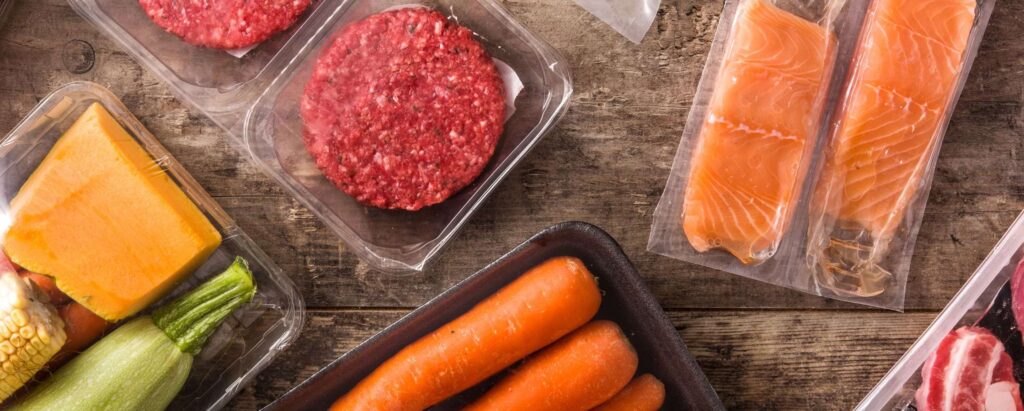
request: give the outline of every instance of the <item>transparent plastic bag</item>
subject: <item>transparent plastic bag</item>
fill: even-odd
[[[772,279],[767,276],[783,273],[792,260],[778,258],[796,245],[785,233],[799,232],[797,209],[802,205],[807,177],[825,119],[829,101],[834,98],[836,78],[832,68],[839,66],[851,48],[850,20],[856,20],[856,11],[839,3],[819,1],[728,0],[725,5],[666,186],[656,210],[648,247],[653,252],[770,282],[785,283],[784,279]],[[761,232],[744,238],[712,235],[714,215],[699,213],[719,211],[721,207],[700,207],[695,196],[713,200],[709,190],[687,192],[693,181],[714,179],[714,172],[727,173],[726,179],[752,187],[772,181],[756,181],[761,177],[785,176],[787,182],[777,181],[769,189],[774,200],[759,203]],[[805,46],[813,50],[800,65],[813,69],[814,79],[807,75],[791,81],[769,55],[777,51],[796,54]],[[730,131],[763,143],[761,147],[743,148],[742,140],[730,139]],[[707,221],[704,227],[684,228],[686,212],[695,220]],[[798,96],[801,112],[791,115],[785,101]],[[712,150],[718,146],[743,150],[743,159],[730,150]],[[800,43],[786,41],[792,36],[799,36]],[[813,87],[802,87],[811,82],[818,83]],[[764,44],[754,43],[759,39],[766,40]],[[785,154],[785,165],[779,154]],[[696,231],[705,231],[698,238]]]
[[[979,0],[970,18],[960,18],[952,45],[963,51],[939,58],[939,52],[913,53],[919,47],[934,47],[930,37],[881,30],[911,30],[881,24],[882,18],[914,20],[917,30],[933,36],[950,34],[928,32],[927,22],[945,17],[971,0],[938,0],[939,6],[901,0],[727,0],[669,178],[655,213],[648,248],[654,252],[817,295],[895,310],[902,309],[907,274],[942,135],[985,30],[993,1]],[[868,206],[881,223],[835,235],[837,227],[844,230],[851,226],[834,211],[845,210],[843,200],[855,199]],[[887,88],[918,90],[932,100],[922,104],[897,99]],[[907,108],[926,107],[928,130],[914,122],[918,118],[904,114]],[[938,88],[927,80],[942,67],[945,80]],[[896,131],[871,128],[878,124],[900,126]],[[883,99],[871,93],[881,87],[888,97]],[[745,56],[743,46],[763,54]],[[890,170],[896,166],[906,169],[901,177]],[[800,86],[817,80],[819,87]],[[821,29],[825,35],[806,34]]]
[[[1024,276],[1024,212],[1016,220],[967,282],[921,336],[859,404],[855,410],[926,410],[916,401],[922,384],[922,370],[947,338],[964,328],[995,336],[1000,341],[996,348],[1006,352],[1014,364],[1024,362],[1024,341],[1014,312],[1024,307],[1024,294],[1020,282]],[[973,365],[971,360],[943,350],[952,359],[958,359],[969,367]],[[1007,381],[1011,385],[1020,383],[1015,381]],[[949,381],[952,387],[957,387],[954,381]]]
[[[639,44],[651,26],[656,16],[661,0],[573,0],[579,5],[609,25],[618,32],[634,43]]]
[[[973,5],[973,1],[907,2],[876,0],[872,4],[862,29],[860,42],[822,160],[822,173],[816,185],[809,209],[807,259],[817,286],[822,292],[853,297],[884,296],[890,289],[903,289],[917,233],[944,133],[967,75],[981,36],[978,20],[986,4],[990,10],[993,2],[982,0]],[[930,47],[926,63],[882,65],[878,62],[897,60],[912,61],[919,52],[906,47],[936,40],[908,40],[900,37],[909,29],[916,33],[923,33],[942,39],[947,47]],[[942,33],[927,31],[941,29]]]

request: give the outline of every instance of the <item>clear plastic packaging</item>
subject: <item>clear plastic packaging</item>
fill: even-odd
[[[915,35],[913,29],[938,38],[949,33],[931,33],[919,27],[887,25],[890,20],[904,18],[928,22],[949,16],[951,6],[963,12],[971,0],[950,0],[904,7],[894,0],[729,0],[726,5],[664,193],[656,210],[648,247],[653,252],[817,295],[894,310],[902,310],[907,274],[941,139],[986,27],[994,1],[979,0],[968,18],[961,18],[951,41],[962,53],[948,52],[933,39]],[[858,206],[868,210],[851,213],[856,217],[867,215],[885,223],[876,230],[854,229],[843,217]],[[934,77],[936,72],[948,79],[941,88],[919,79]],[[822,69],[826,74],[819,87],[800,86],[812,79]],[[891,90],[929,90],[910,93],[928,103],[918,103]],[[827,34],[815,36],[807,34],[807,24],[815,24]],[[936,47],[927,54],[907,50],[917,47]],[[927,113],[925,124],[911,112],[915,109]],[[935,60],[916,64],[900,64],[912,58]],[[789,15],[759,12],[774,7]],[[795,17],[806,23],[791,23]],[[830,52],[811,53],[822,48]]]
[[[902,304],[907,272],[943,136],[972,63],[993,5],[994,0],[978,0],[904,3],[890,0],[874,0],[866,18],[858,50],[842,97],[822,160],[822,169],[808,211],[809,219],[806,255],[818,289],[824,294],[871,299],[885,305]],[[931,62],[892,65],[880,64],[889,59],[910,61],[923,54],[911,47],[933,42],[928,52]],[[908,28],[913,33],[922,33],[935,37],[924,40],[907,40]]]
[[[609,25],[618,32],[634,43],[639,44],[651,26],[656,16],[661,0],[573,0],[579,5]]]
[[[258,96],[309,38],[314,36],[319,25],[328,17],[335,1],[315,1],[291,28],[259,44],[240,58],[221,50],[193,46],[165,31],[149,19],[137,0],[68,0],[78,13],[97,26],[161,79],[183,99],[203,112],[220,125],[240,139],[239,126],[249,105]]]
[[[923,409],[915,404],[915,394],[922,384],[921,368],[937,349],[941,341],[956,330],[966,326],[980,327],[996,336],[1016,364],[1024,360],[1024,343],[1012,306],[1021,302],[1013,300],[1010,281],[1021,268],[1020,264],[1024,259],[1024,212],[1016,220],[967,282],[921,336],[859,404],[856,410],[898,410]]]
[[[527,31],[494,0],[348,0],[315,2],[292,28],[257,46],[239,58],[220,51],[191,46],[153,24],[134,0],[68,0],[77,11],[120,44],[186,100],[230,132],[232,144],[240,151],[250,153],[258,164],[336,232],[354,253],[375,268],[396,271],[422,270],[468,220],[498,184],[564,114],[573,88],[567,63],[556,51]],[[473,31],[488,53],[511,68],[525,87],[515,99],[514,114],[504,123],[505,129],[486,168],[472,183],[442,203],[414,212],[390,211],[363,206],[334,187],[319,173],[303,146],[299,100],[319,52],[338,30],[361,18],[386,9],[410,4],[430,7]]]
[[[221,326],[196,358],[186,384],[169,409],[212,410],[221,408],[277,355],[298,336],[304,317],[304,304],[293,283],[224,212],[113,94],[101,86],[86,82],[75,82],[58,89],[42,100],[0,144],[0,184],[4,211],[10,207],[8,203],[62,135],[91,104],[98,102],[137,140],[159,165],[199,208],[222,235],[222,243],[210,258],[168,296],[150,306],[155,307],[172,298],[183,293],[226,268],[237,255],[248,261],[257,284],[257,293],[253,301],[234,312]]]

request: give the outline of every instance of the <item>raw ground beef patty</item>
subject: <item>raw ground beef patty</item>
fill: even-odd
[[[237,49],[260,43],[277,33],[290,27],[310,4],[309,0],[138,0],[141,6],[152,21],[167,31],[178,36],[190,44],[219,49]]]
[[[494,63],[470,31],[433,10],[418,7],[394,10],[372,15],[343,29],[319,56],[303,95],[301,113],[304,123],[304,143],[322,173],[340,189],[361,203],[380,208],[414,210],[441,202],[472,182],[486,166],[502,133],[505,110],[503,83]]]

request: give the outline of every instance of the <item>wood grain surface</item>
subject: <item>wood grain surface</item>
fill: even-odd
[[[582,220],[602,226],[622,244],[670,316],[726,404],[734,409],[841,409],[853,407],[904,352],[982,260],[1024,204],[1024,1],[1008,0],[999,2],[942,149],[909,280],[905,314],[876,311],[810,296],[647,253],[645,249],[652,212],[662,190],[722,7],[721,0],[664,0],[653,27],[641,45],[634,45],[569,0],[501,0],[516,18],[566,56],[572,67],[576,91],[567,114],[557,127],[508,178],[432,267],[422,275],[400,276],[378,273],[356,260],[326,227],[225,142],[226,132],[174,97],[168,88],[72,10],[65,0],[20,0],[0,32],[0,133],[10,130],[44,95],[70,81],[87,79],[109,87],[301,288],[310,313],[301,337],[229,405],[234,409],[258,409],[397,318],[491,261],[542,228],[565,220]]]

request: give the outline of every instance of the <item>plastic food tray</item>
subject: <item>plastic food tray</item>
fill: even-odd
[[[1000,338],[1017,363],[1022,359],[1015,356],[1020,348],[1021,336],[1009,308],[1010,302],[1008,282],[1011,278],[1018,263],[1024,256],[1024,212],[1016,220],[967,282],[921,336],[859,404],[856,410],[893,410],[916,409],[911,407],[915,392],[921,383],[920,368],[939,345],[940,341],[952,331],[962,326],[978,324],[987,328]]]
[[[421,270],[447,244],[501,181],[550,130],[565,111],[573,88],[566,61],[551,47],[531,34],[494,0],[317,0],[292,28],[260,44],[239,59],[223,51],[192,46],[167,33],[149,20],[136,0],[68,0],[76,11],[111,37],[185,100],[230,132],[234,148],[251,155],[260,166],[339,235],[351,251],[375,268],[396,271]],[[383,9],[411,4],[431,7],[474,31],[487,51],[513,68],[525,87],[516,100],[516,112],[505,124],[504,133],[489,164],[475,182],[441,204],[415,212],[382,210],[361,205],[335,188],[316,169],[301,140],[302,122],[298,112],[302,91],[318,53],[338,30],[350,23]]]
[[[638,373],[649,372],[661,379],[666,387],[665,410],[725,410],[722,403],[663,311],[615,240],[596,226],[579,222],[569,222],[553,226],[539,233],[507,254],[438,296],[341,357],[268,406],[266,410],[303,410],[324,409],[388,358],[413,341],[452,320],[532,267],[552,257],[566,255],[579,257],[597,278],[605,296],[596,318],[613,320],[621,326],[637,349],[640,359]],[[493,382],[493,378],[435,408],[442,409],[456,409]]]
[[[221,408],[299,334],[304,316],[304,307],[300,296],[291,281],[225,213],[112,93],[100,86],[89,82],[75,82],[58,89],[42,100],[0,144],[0,183],[2,187],[2,210],[8,210],[9,202],[66,130],[94,101],[102,104],[121,125],[136,139],[200,209],[220,232],[223,238],[221,246],[194,274],[167,297],[152,306],[158,306],[220,272],[229,265],[235,256],[241,256],[248,260],[257,284],[257,293],[253,301],[239,309],[218,329],[205,348],[195,359],[191,373],[184,387],[168,409],[212,410]]]

